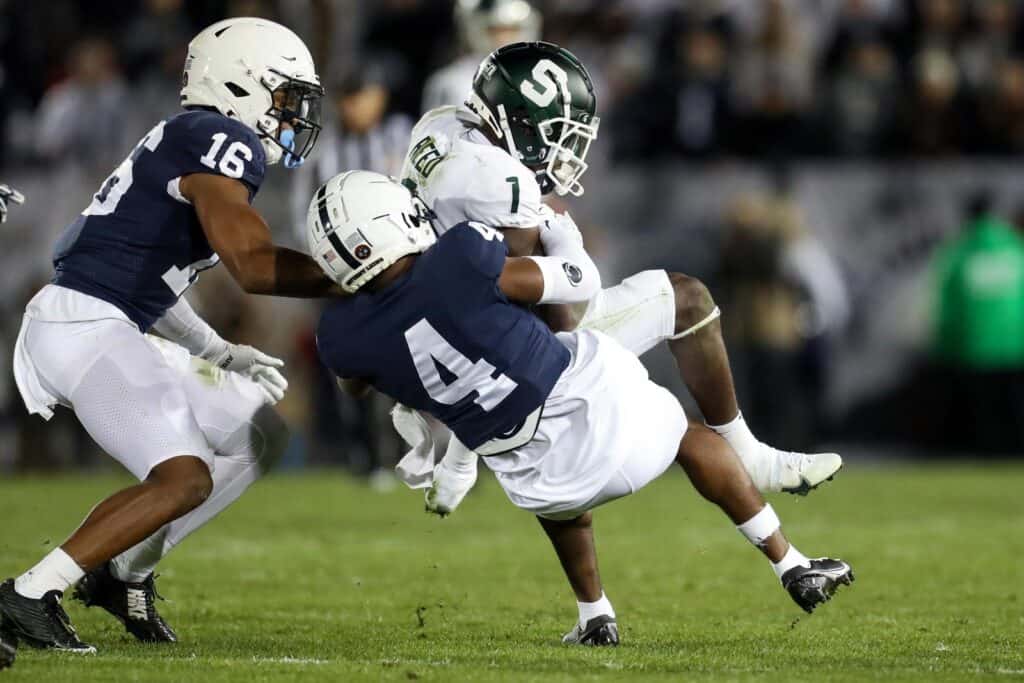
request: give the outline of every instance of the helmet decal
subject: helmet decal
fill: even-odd
[[[318,189],[310,205],[307,217],[307,237],[310,253],[326,274],[348,292],[355,292],[404,256],[422,252],[437,240],[430,222],[431,215],[419,199],[398,181],[383,175],[366,171],[348,171],[334,177]]]
[[[547,107],[553,102],[557,94],[562,93],[567,117],[571,102],[571,95],[568,88],[568,76],[564,69],[548,59],[542,59],[537,62],[532,71],[532,80],[523,80],[519,88],[521,93],[531,101],[541,107]],[[538,91],[533,81],[534,81],[544,89]]]

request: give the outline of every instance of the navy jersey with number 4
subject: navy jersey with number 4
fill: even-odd
[[[463,223],[445,232],[433,246],[418,257],[412,268],[395,282],[376,292],[366,291],[332,303],[322,315],[316,338],[322,362],[341,378],[360,378],[411,408],[432,414],[447,426],[471,449],[513,430],[542,405],[571,359],[568,351],[536,316],[508,301],[496,284],[508,253],[499,233],[478,224]]]
[[[145,136],[119,167],[106,179],[88,207],[65,230],[55,248],[53,258],[56,272],[52,283],[91,295],[115,305],[145,332],[196,279],[199,271],[217,264],[218,259],[208,243],[192,206],[180,193],[178,183],[183,176],[195,173],[210,173],[238,179],[247,185],[252,200],[265,174],[265,153],[255,133],[242,123],[211,111],[189,111],[160,122]]]

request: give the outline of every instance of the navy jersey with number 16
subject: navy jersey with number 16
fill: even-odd
[[[196,173],[216,174],[240,180],[249,188],[250,202],[264,179],[265,153],[255,133],[241,122],[211,111],[189,111],[158,123],[102,185],[87,208],[65,230],[55,248],[53,258],[56,272],[52,283],[99,298],[121,309],[143,332],[149,329],[195,280],[199,271],[217,264],[218,258],[207,241],[194,209],[177,187],[181,177]]]
[[[449,428],[471,449],[512,432],[543,405],[555,384],[570,362],[570,353],[534,314],[509,302],[496,283],[508,254],[500,233],[477,223],[463,223],[448,230],[433,246],[419,256],[411,269],[382,290],[363,292],[331,303],[322,315],[317,334],[318,351],[325,365],[340,377],[362,379],[411,408],[432,414]]]

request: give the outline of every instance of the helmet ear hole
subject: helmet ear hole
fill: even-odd
[[[226,82],[225,86],[234,96],[239,97],[248,97],[250,93],[246,90],[237,84],[233,82]]]

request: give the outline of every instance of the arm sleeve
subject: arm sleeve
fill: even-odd
[[[224,342],[221,338],[192,308],[186,299],[182,296],[164,314],[153,326],[154,330],[162,336],[185,347],[191,354],[201,357],[216,345]]]
[[[177,117],[169,123],[165,135],[177,151],[177,163],[181,176],[197,173],[215,174],[240,180],[248,187],[251,200],[259,189],[264,179],[266,168],[265,153],[259,139],[252,130],[240,122],[217,113],[204,111],[191,113]]]

